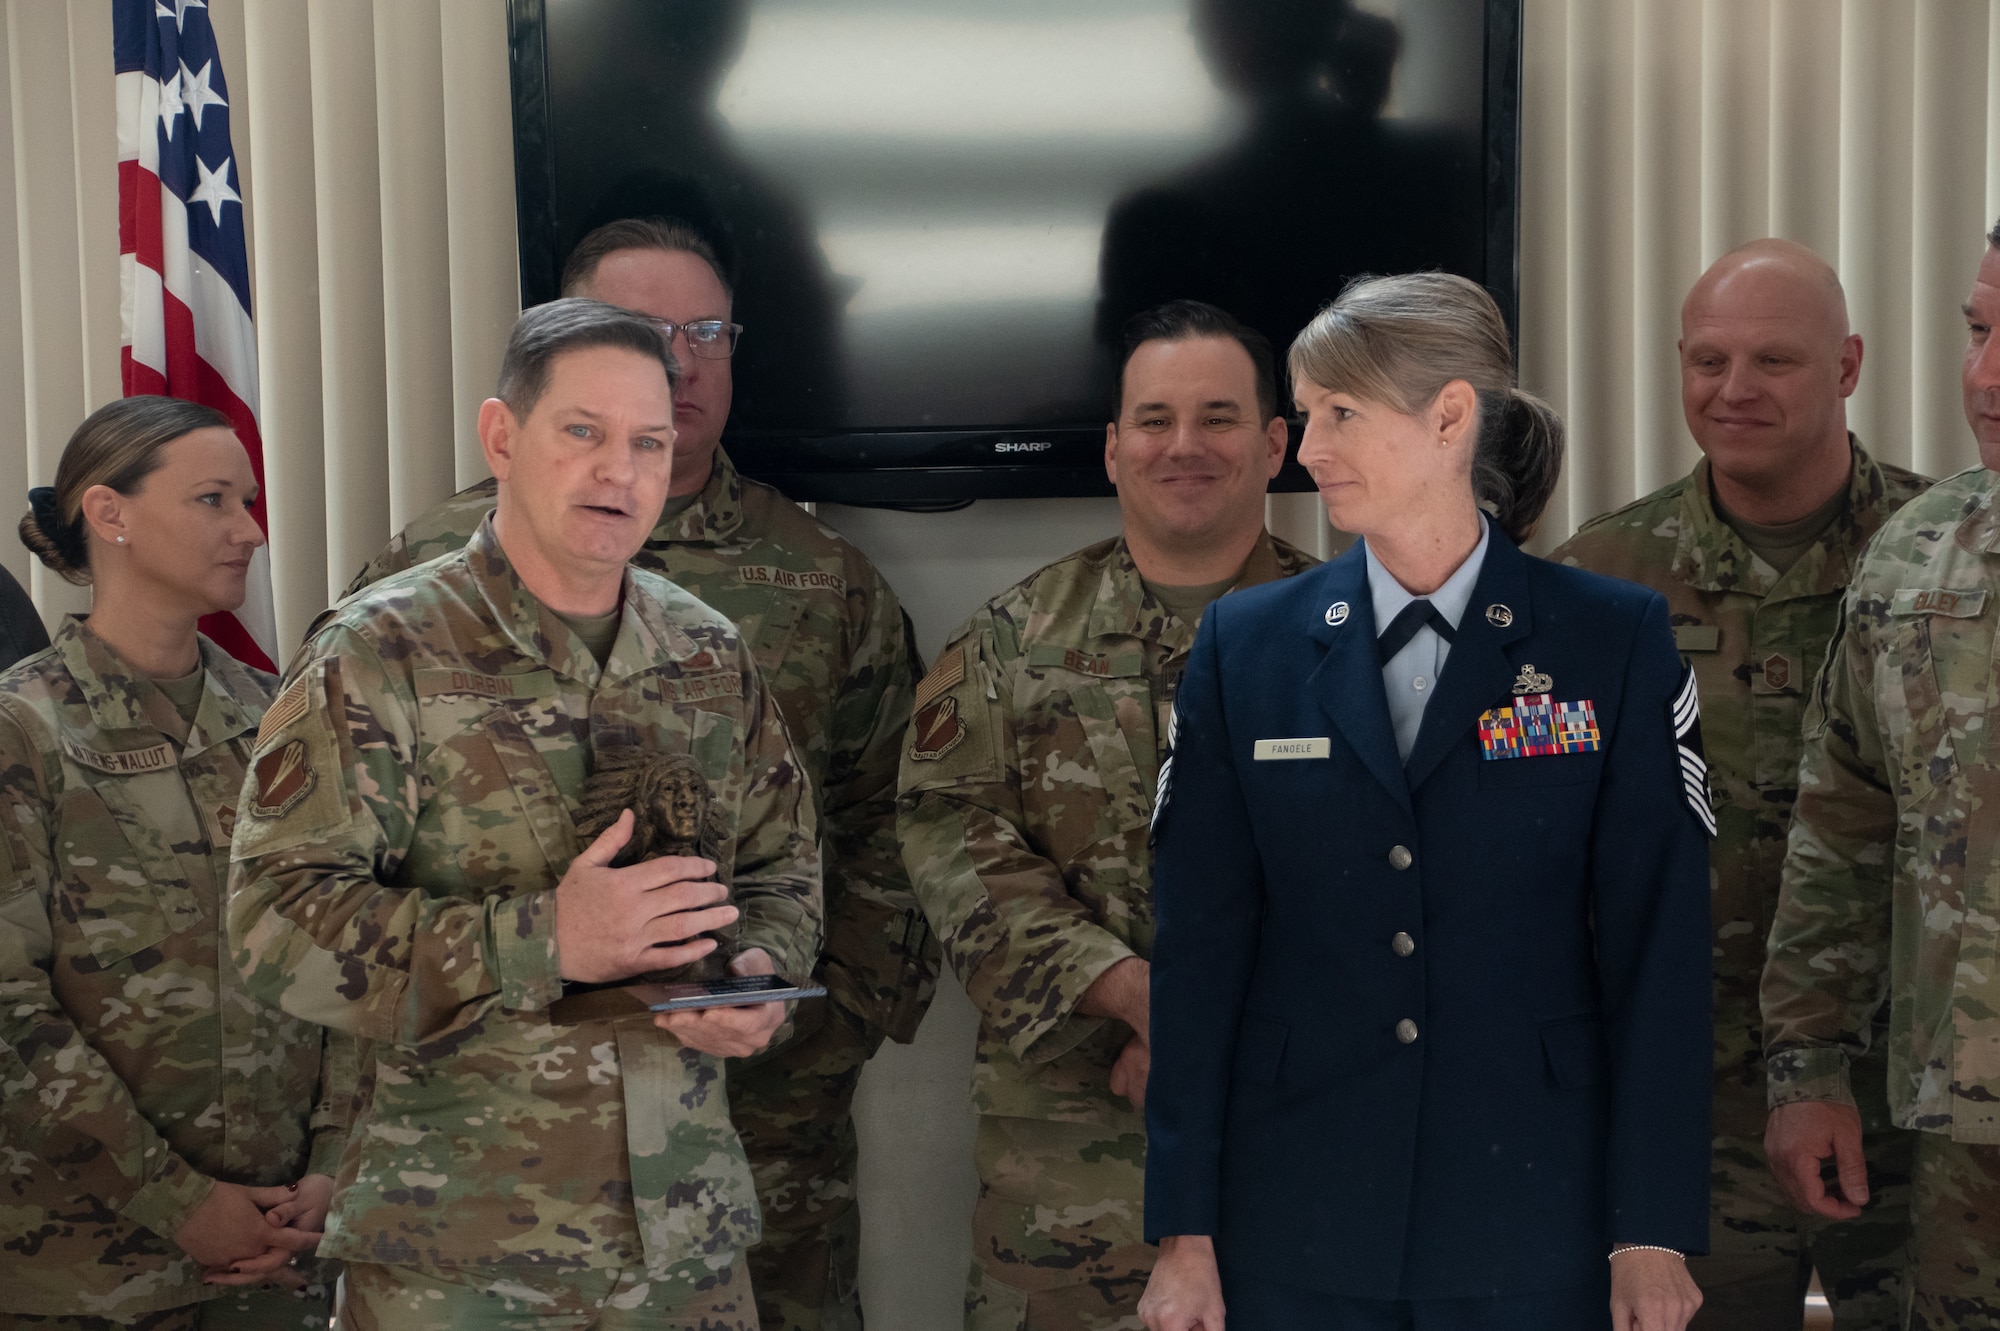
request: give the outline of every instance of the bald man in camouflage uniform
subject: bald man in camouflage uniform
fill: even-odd
[[[1645,584],[1668,597],[1679,647],[1697,674],[1718,827],[1711,847],[1715,1046],[1711,1251],[1689,1263],[1705,1299],[1692,1327],[1760,1330],[1802,1326],[1805,1286],[1816,1268],[1841,1331],[1900,1326],[1911,1141],[1889,1118],[1879,1043],[1860,1067],[1874,1200],[1865,1216],[1843,1221],[1798,1215],[1773,1181],[1764,1156],[1765,1078],[1757,991],[1797,785],[1803,703],[1837,625],[1840,601],[1862,548],[1889,516],[1928,486],[1925,477],[1874,460],[1846,430],[1844,404],[1861,371],[1862,341],[1849,332],[1837,276],[1805,247],[1764,240],[1720,258],[1689,293],[1683,311],[1683,402],[1689,429],[1706,454],[1691,475],[1586,526],[1553,555],[1558,560]]]
[[[618,1019],[569,1015],[557,1004],[572,983],[612,981],[691,959],[681,941],[736,918],[706,874],[722,872],[741,911],[737,972],[810,970],[820,936],[817,835],[810,793],[773,700],[735,626],[663,578],[627,564],[664,500],[672,414],[670,360],[653,325],[592,301],[560,301],[528,312],[512,335],[499,398],[482,408],[481,440],[503,481],[499,505],[462,550],[382,582],[331,611],[300,651],[258,734],[234,845],[229,930],[253,992],[289,1013],[364,1037],[368,1095],[341,1166],[324,1249],[348,1257],[349,1327],[457,1328],[505,1309],[509,1327],[754,1330],[758,1323],[740,1259],[759,1234],[754,1186],[725,1101],[721,1053],[748,1054],[776,1032],[782,1005]],[[609,869],[632,824],[626,817],[586,848],[575,830],[584,779],[606,746],[694,757],[726,828],[717,861],[661,858]]]
[[[1843,605],[1840,626],[1808,715],[1800,788],[1761,990],[1772,1110],[1766,1142],[1774,1173],[1796,1205],[1822,1214],[1847,1216],[1874,1196],[1863,1158],[1864,1055],[1879,1042],[1887,1045],[1887,1099],[1895,1122],[1915,1132],[1909,1327],[2000,1328],[2000,963],[1994,950],[2000,898],[2000,757],[1993,747],[1993,720],[2000,712],[2000,639],[2000,248],[2000,225],[1994,226],[1968,302],[1962,396],[1984,465],[1941,481],[1888,520],[1862,559]],[[1871,1021],[1886,996],[1891,1007],[1885,1041]],[[1821,1178],[1829,1160],[1838,1174],[1831,1188]]]
[[[938,951],[910,892],[894,836],[894,782],[917,669],[901,605],[860,550],[769,486],[742,477],[718,443],[731,404],[730,360],[735,333],[696,327],[674,337],[683,372],[676,412],[675,497],[633,562],[675,582],[735,623],[771,690],[819,801],[825,860],[826,940],[817,973],[830,997],[802,1004],[787,1044],[729,1072],[730,1105],[758,1180],[765,1235],[750,1260],[765,1331],[855,1331],[861,1325],[857,1282],[860,1224],[855,1198],[857,1148],[850,1106],[862,1067],[885,1039],[910,1042],[934,992]],[[564,292],[596,297],[679,324],[727,321],[732,296],[706,243],[677,223],[612,223],[583,240],[565,268]],[[394,572],[460,548],[495,504],[491,480],[474,485],[411,524],[348,586],[349,595]]]
[[[979,1117],[975,1162],[980,1180],[964,1323],[970,1331],[1138,1331],[1137,1303],[1154,1260],[1142,1230],[1147,971],[1153,929],[1148,832],[1172,697],[1205,604],[1227,591],[1298,573],[1316,562],[1263,531],[1263,490],[1282,458],[1285,425],[1275,415],[1268,344],[1213,308],[1184,303],[1138,317],[1128,339],[1118,421],[1108,429],[1108,466],[1118,487],[1125,534],[1053,563],[988,603],[957,632],[919,689],[903,767],[899,825],[913,884],[981,1016],[972,1095]]]

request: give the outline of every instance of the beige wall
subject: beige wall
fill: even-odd
[[[1977,461],[1958,402],[1959,305],[2000,202],[2000,0],[1526,0],[1521,378],[1561,408],[1572,429],[1571,458],[1542,542],[1685,471],[1695,455],[1679,414],[1673,345],[1680,294],[1709,260],[1740,240],[1780,233],[1812,244],[1839,266],[1868,355],[1851,419],[1880,455],[1941,475]],[[490,0],[209,0],[223,46],[251,238],[281,644],[289,649],[326,599],[404,520],[482,472],[470,427],[517,305],[504,9]],[[21,509],[26,485],[48,481],[62,442],[84,412],[117,394],[118,305],[109,12],[104,0],[0,0],[0,177],[11,184],[12,208],[0,208],[0,494]],[[972,1199],[965,1089],[973,1015],[961,991],[948,984],[914,1048],[886,1050],[865,1075],[860,1101],[868,1317],[876,1331],[931,1331],[954,1322],[969,1244],[963,1219]],[[949,518],[830,508],[825,515],[871,553],[910,605],[927,652],[981,599],[1039,564],[1115,527],[1107,500],[993,501]],[[1273,523],[1295,540],[1322,545],[1328,534],[1308,496],[1274,500]],[[80,602],[39,576],[33,586],[46,614]],[[27,573],[26,553],[0,533],[0,563]]]

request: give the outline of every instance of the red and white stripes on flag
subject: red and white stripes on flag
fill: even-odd
[[[215,38],[203,0],[113,0],[118,119],[123,393],[169,395],[213,406],[228,415],[250,458],[261,493],[252,513],[266,531],[263,452],[258,424],[258,371],[238,173],[230,144],[228,96]],[[204,617],[202,630],[237,658],[266,670],[274,670],[278,651],[267,546],[253,557],[246,602],[238,612]]]

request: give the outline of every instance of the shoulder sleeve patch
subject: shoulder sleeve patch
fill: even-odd
[[[256,735],[255,747],[261,749],[267,741],[304,716],[309,705],[311,673],[306,671],[292,681],[265,712]]]
[[[254,816],[265,819],[277,819],[289,812],[308,796],[317,784],[317,773],[309,758],[305,741],[293,739],[263,755],[252,767],[256,785],[249,809]]]
[[[341,697],[336,661],[328,658],[307,665],[267,712],[252,752],[232,841],[232,858],[239,861],[319,839],[345,826],[350,816],[336,727],[347,724],[345,716],[333,709]]]
[[[917,709],[912,722],[910,756],[913,761],[938,761],[962,744],[968,732],[967,724],[958,714],[958,703],[955,697],[946,694]]]
[[[913,702],[914,709],[922,710],[931,702],[963,681],[965,673],[964,646],[960,642],[945,652],[918,685]]]
[[[902,784],[904,792],[972,786],[999,779],[1000,772],[995,760],[996,745],[1004,727],[989,667],[977,637],[968,636],[950,646],[917,686],[903,751]]]

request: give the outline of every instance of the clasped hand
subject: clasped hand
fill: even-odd
[[[315,1251],[321,1239],[334,1185],[330,1176],[309,1173],[292,1185],[252,1187],[218,1181],[172,1237],[175,1243],[204,1268],[204,1283],[226,1286],[274,1284],[296,1287],[304,1283],[304,1276],[289,1265],[297,1255]]]
[[[633,835],[634,815],[628,808],[575,859],[556,888],[556,932],[561,974],[565,979],[600,984],[691,963],[713,952],[718,943],[704,934],[736,922],[740,911],[727,902],[728,889],[711,878],[717,866],[706,858],[666,856],[617,869],[610,865]],[[654,1023],[688,1046],[717,1057],[743,1057],[762,1049],[784,1021],[785,1004],[776,1002],[657,1014]],[[767,952],[753,947],[733,958],[728,969],[735,975],[773,974],[776,966]]]

